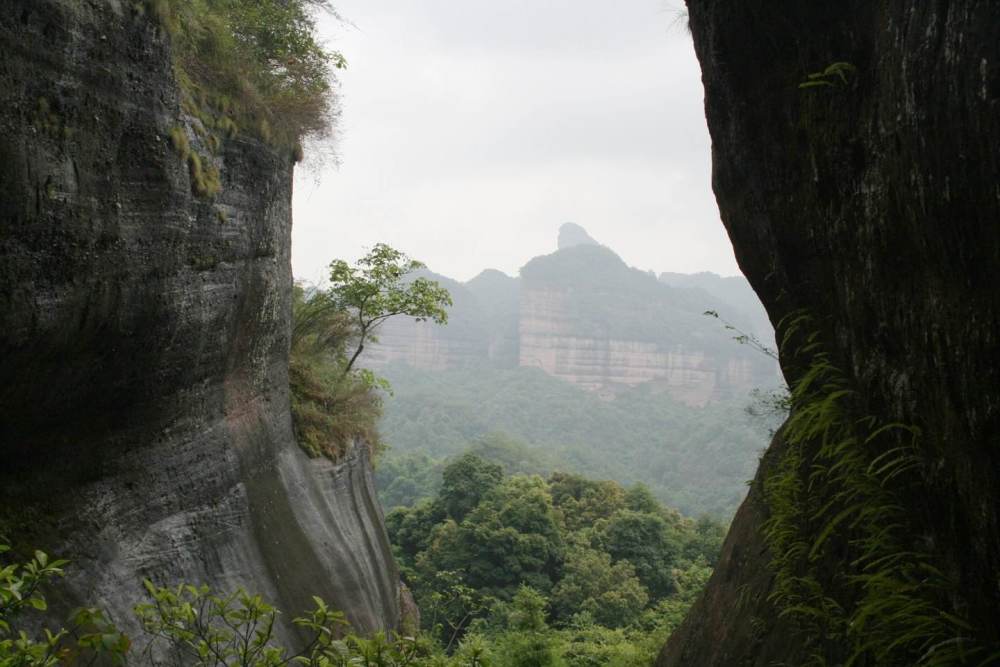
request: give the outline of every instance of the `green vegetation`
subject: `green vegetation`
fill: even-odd
[[[30,632],[25,627],[36,628],[40,619],[26,618],[33,612],[45,611],[48,605],[40,587],[61,576],[67,561],[52,561],[40,551],[25,563],[3,561],[9,547],[0,543],[0,665],[7,667],[53,667],[57,665],[94,664],[123,665],[137,663],[199,667],[280,667],[293,664],[314,667],[346,667],[359,664],[371,667],[486,667],[492,663],[483,658],[489,650],[478,641],[464,642],[450,658],[428,637],[387,637],[381,632],[368,639],[352,633],[343,612],[330,609],[320,598],[314,598],[315,606],[308,614],[292,620],[306,640],[296,651],[280,644],[275,634],[279,611],[258,596],[239,590],[229,594],[218,594],[204,586],[159,587],[146,580],[147,601],[136,606],[134,611],[143,633],[138,637],[125,636],[99,609],[85,608],[73,611],[68,628]]]
[[[383,448],[377,425],[382,413],[382,399],[378,389],[387,385],[369,372],[347,372],[346,345],[355,335],[352,316],[337,306],[325,292],[295,285],[293,297],[293,319],[289,367],[291,408],[296,439],[301,447],[311,456],[324,456],[338,462],[356,440],[367,444],[373,457]]]
[[[31,612],[42,612],[49,608],[42,587],[52,580],[64,576],[65,560],[51,560],[44,552],[37,551],[25,562],[6,562],[11,548],[0,542],[0,665],[7,667],[51,667],[69,664],[91,664],[99,657],[106,657],[111,664],[120,664],[130,645],[129,639],[116,630],[100,610],[83,608],[76,610],[71,616],[69,627],[53,631],[48,629],[31,635],[24,627],[31,625],[24,620]]]
[[[192,149],[184,128],[174,127],[170,133],[172,145],[177,153],[188,166],[192,192],[199,197],[209,199],[218,193],[221,189],[220,175],[217,167],[210,163],[208,158],[202,156]]]
[[[335,111],[332,93],[333,71],[346,65],[343,55],[323,49],[316,35],[314,13],[316,9],[331,9],[324,0],[147,0],[141,9],[151,11],[171,37],[176,75],[182,87],[184,109],[199,119],[204,129],[230,138],[238,132],[250,132],[267,141],[293,148],[305,137],[325,135],[331,128]]]
[[[223,188],[215,156],[221,152],[224,141],[243,133],[287,150],[296,163],[303,159],[303,139],[328,135],[333,127],[337,111],[333,94],[334,71],[347,66],[342,54],[325,50],[316,36],[314,13],[319,9],[332,10],[325,0],[135,0],[135,10],[150,13],[170,37],[176,79],[180,86],[182,110],[192,119],[187,127],[174,127],[170,133],[175,151],[187,165],[193,193],[199,198],[211,199]],[[58,125],[44,100],[40,100],[38,118],[48,133],[58,132]],[[197,138],[198,150],[190,144]]]
[[[913,527],[902,497],[909,479],[922,468],[919,452],[920,432],[916,427],[882,421],[872,416],[858,417],[857,397],[846,376],[833,364],[815,334],[803,334],[811,319],[799,314],[789,321],[782,344],[785,350],[794,349],[801,371],[791,393],[792,415],[780,432],[784,447],[777,465],[764,480],[761,489],[770,513],[763,531],[771,552],[775,583],[771,597],[784,615],[792,618],[809,643],[812,665],[824,666],[848,649],[847,665],[922,665],[938,667],[971,664],[986,665],[1000,658],[1000,653],[978,642],[976,636],[988,636],[962,615],[959,588],[939,564],[932,548]]]
[[[676,625],[709,574],[701,551],[690,542],[686,548],[697,560],[685,569],[675,568],[675,589],[670,597],[640,613],[631,605],[643,596],[627,562],[605,566],[608,556],[581,546],[581,559],[570,550],[568,575],[553,597],[561,604],[578,599],[606,616],[615,628],[595,622],[592,611],[574,609],[568,623],[558,623],[564,612],[549,612],[549,598],[528,586],[511,587],[506,602],[490,598],[467,586],[452,572],[440,572],[424,615],[432,619],[435,634],[361,637],[352,633],[344,614],[330,608],[318,597],[311,612],[292,621],[305,639],[296,650],[285,646],[275,637],[279,611],[260,597],[239,589],[227,594],[185,584],[162,588],[146,580],[146,600],[134,608],[141,634],[127,637],[98,609],[86,608],[73,611],[68,628],[37,630],[40,618],[29,616],[48,609],[42,586],[62,576],[66,561],[52,561],[40,551],[26,562],[5,562],[10,550],[0,543],[0,665],[7,667],[50,667],[73,664],[125,665],[136,662],[194,667],[277,667],[293,664],[315,667],[406,667],[543,667],[647,666],[670,629]],[[604,603],[628,613],[628,624],[592,603],[595,595]],[[489,470],[488,464],[472,462],[465,470],[475,475]],[[562,478],[564,491],[589,482]],[[448,628],[447,646],[436,640]],[[526,478],[516,484],[538,485],[538,481]],[[495,482],[500,486],[513,481],[500,479]],[[466,480],[453,480],[469,488]],[[623,497],[620,487],[613,495]]]
[[[695,522],[661,505],[644,486],[627,489],[612,481],[595,481],[559,472],[546,480],[536,475],[505,475],[502,467],[468,452],[445,467],[438,495],[411,508],[396,508],[387,517],[387,524],[401,570],[421,609],[425,629],[447,647],[473,638],[495,648],[506,665],[647,665],[670,631],[676,626],[707,579],[720,549],[724,528],[708,519]]]
[[[353,267],[343,260],[335,260],[330,265],[330,286],[327,293],[336,307],[343,311],[350,311],[356,316],[357,345],[344,370],[349,372],[364,349],[365,343],[371,339],[379,326],[389,318],[399,315],[407,315],[418,321],[430,320],[438,324],[447,324],[446,307],[453,304],[448,291],[436,282],[423,277],[406,280],[408,274],[426,268],[424,264],[413,259],[385,244],[378,244]]]
[[[393,397],[387,397],[381,431],[391,445],[377,474],[382,501],[389,508],[432,495],[438,482],[434,481],[443,461],[473,446],[492,449],[478,452],[486,458],[503,463],[510,472],[547,474],[559,468],[592,477],[606,477],[628,485],[642,482],[656,497],[690,515],[710,514],[727,521],[746,494],[746,481],[754,476],[759,452],[767,445],[769,430],[776,427],[782,415],[777,413],[760,418],[746,414],[747,399],[733,399],[695,408],[678,403],[651,386],[638,386],[610,401],[533,368],[496,369],[487,365],[429,372],[395,363],[381,370],[396,388]]]
[[[829,87],[846,86],[849,82],[848,75],[856,72],[857,68],[849,62],[834,62],[821,71],[808,74],[807,79],[798,86],[800,89],[804,89],[822,87]]]
[[[407,274],[424,266],[386,245],[379,244],[353,268],[341,260],[331,262],[331,285],[326,291],[295,286],[293,296],[293,316],[289,370],[292,415],[298,444],[312,456],[325,456],[335,461],[344,455],[356,439],[372,449],[373,457],[377,456],[382,446],[377,426],[382,413],[382,393],[391,391],[388,382],[366,369],[354,369],[354,363],[381,323],[392,316],[403,315],[444,323],[448,318],[443,307],[451,303],[448,291],[423,277],[404,284]],[[354,348],[350,357],[346,354],[349,344]]]

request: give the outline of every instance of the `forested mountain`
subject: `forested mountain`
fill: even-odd
[[[746,493],[746,481],[752,477],[760,451],[764,448],[773,419],[746,414],[750,397],[719,401],[700,408],[683,405],[651,386],[637,386],[610,400],[532,368],[497,369],[483,366],[431,371],[396,363],[382,369],[394,388],[394,395],[386,398],[381,432],[389,448],[376,470],[382,500],[388,507],[410,503],[432,491],[417,482],[433,464],[497,436],[521,445],[522,472],[570,471],[597,478],[612,478],[624,484],[644,482],[659,499],[693,516],[705,513],[728,519]],[[410,458],[411,454],[427,456],[427,461]]]
[[[417,368],[438,370],[487,365],[497,368],[533,367],[609,397],[639,384],[653,383],[677,400],[697,407],[722,399],[741,396],[754,387],[779,383],[775,361],[732,343],[732,333],[704,313],[710,309],[741,330],[768,343],[773,338],[765,315],[745,280],[701,274],[673,282],[630,267],[608,247],[595,243],[581,227],[567,223],[561,230],[558,251],[529,261],[516,279],[490,269],[464,284],[429,272],[425,273],[449,289],[455,301],[447,328],[400,318],[386,322],[380,333],[380,344],[367,351],[363,363],[377,368],[399,359]]]
[[[528,261],[517,278],[489,269],[465,284],[425,272],[450,290],[455,301],[447,327],[401,319],[388,322],[366,360],[388,378],[396,391],[386,398],[381,433],[389,448],[377,476],[386,506],[407,505],[432,493],[445,460],[495,437],[518,446],[527,456],[521,471],[543,473],[559,470],[647,485],[659,499],[689,514],[729,518],[742,498],[774,421],[746,414],[753,388],[768,390],[778,385],[774,359],[732,339],[738,334],[704,313],[711,308],[742,331],[770,341],[772,335],[759,303],[743,278],[722,278],[711,274],[656,276],[627,266],[613,251],[592,239],[580,226],[567,223],[560,230],[559,251]]]

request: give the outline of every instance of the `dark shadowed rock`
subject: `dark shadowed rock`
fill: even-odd
[[[128,1],[13,0],[0,13],[0,451],[0,530],[21,547],[36,546],[73,560],[60,608],[79,603],[107,607],[125,627],[145,576],[161,583],[206,583],[227,591],[239,585],[261,593],[291,616],[310,606],[313,593],[344,610],[361,632],[396,626],[398,615],[398,575],[390,553],[364,447],[356,447],[340,465],[307,459],[294,443],[289,416],[287,366],[290,306],[291,155],[245,138],[225,140],[217,155],[200,142],[195,120],[182,114],[167,41],[158,28]],[[193,195],[188,168],[170,140],[171,132],[187,134],[194,149],[220,168],[222,191],[210,200]]]
[[[985,645],[999,643],[1000,565],[1000,402],[997,398],[1000,385],[1000,297],[995,276],[1000,263],[1000,159],[1000,4],[991,0],[848,2],[689,0],[690,23],[703,73],[706,113],[713,140],[714,190],[740,265],[775,322],[801,309],[811,314],[822,344],[856,389],[859,414],[920,427],[919,472],[893,490],[904,504],[903,520],[913,548],[930,553],[943,575],[955,583],[941,610],[970,620],[970,634]],[[761,528],[770,511],[754,490],[736,518],[709,587],[661,654],[658,665],[711,667],[805,663],[808,638],[790,631],[767,598],[773,590]],[[846,80],[805,88],[798,85],[837,61],[854,65]],[[763,482],[782,445],[776,440],[756,479]],[[852,561],[854,546],[838,540],[839,568]],[[842,588],[828,592],[848,610],[854,603]],[[827,656],[830,664],[843,664],[845,646]],[[794,383],[797,371],[786,362],[785,374]],[[914,655],[893,664],[915,664]]]

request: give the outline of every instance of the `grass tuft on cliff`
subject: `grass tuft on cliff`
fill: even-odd
[[[292,335],[289,372],[292,418],[297,442],[312,457],[324,456],[334,461],[341,460],[355,440],[365,442],[374,458],[381,450],[381,439],[376,426],[382,412],[382,402],[370,373],[365,371],[347,372],[346,344],[356,336],[353,320],[347,312],[338,308],[325,292],[309,291],[298,285],[294,287]]]
[[[238,132],[250,133],[270,143],[294,149],[303,138],[329,135],[337,113],[333,92],[335,70],[345,67],[343,55],[323,48],[316,33],[315,16],[317,10],[333,11],[325,0],[146,0],[143,10],[148,11],[171,37],[177,77],[183,89],[185,110],[198,118],[206,130],[231,137]]]

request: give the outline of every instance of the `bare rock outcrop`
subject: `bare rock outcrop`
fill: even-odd
[[[263,594],[291,617],[312,605],[310,594],[344,610],[360,632],[395,627],[398,619],[398,576],[388,544],[364,447],[359,447],[340,464],[307,459],[294,442],[290,424],[287,369],[291,288],[290,253],[292,155],[243,136],[223,141],[217,153],[201,143],[196,119],[182,113],[168,39],[137,3],[116,1],[12,0],[0,15],[0,479],[0,531],[21,546],[36,546],[73,560],[60,608],[79,603],[106,607],[126,626],[145,576],[162,583],[207,583],[225,591],[240,585]],[[182,133],[221,173],[221,191],[211,199],[193,193],[190,170],[170,134]]]

